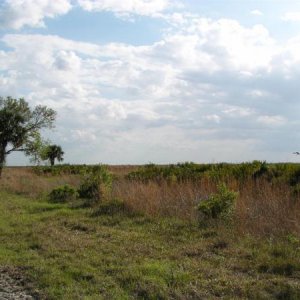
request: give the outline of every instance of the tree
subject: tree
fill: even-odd
[[[17,151],[22,151],[27,155],[37,155],[40,149],[42,140],[41,141],[40,130],[44,128],[52,128],[56,115],[55,111],[45,106],[38,105],[34,109],[30,109],[29,105],[23,98],[17,99],[10,97],[4,98],[0,97],[0,177],[6,160],[6,156],[11,153]]]
[[[62,150],[61,146],[57,145],[48,145],[45,149],[43,154],[42,155],[42,159],[45,160],[49,160],[52,167],[55,163],[55,159],[57,159],[59,161],[63,161],[63,157],[64,153]]]

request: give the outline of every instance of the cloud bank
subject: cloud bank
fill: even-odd
[[[132,15],[136,15],[156,17],[161,17],[161,13],[171,8],[181,6],[178,2],[167,0],[121,0],[123,1],[115,0],[50,0],[5,0],[0,6],[0,29],[11,29],[18,30],[25,26],[30,27],[44,27],[45,25],[44,20],[48,18],[54,18],[61,15],[67,14],[73,7],[79,7],[89,12],[95,12],[108,11],[113,13],[119,17],[128,17]]]
[[[296,22],[300,22],[300,11],[296,12],[289,12],[285,13],[282,17],[282,20],[287,21]]]
[[[299,104],[300,36],[291,38],[284,44],[275,39],[263,25],[244,26],[234,19],[222,19],[214,20],[193,14],[177,13],[164,15],[171,25],[160,40],[150,45],[138,46],[118,43],[98,44],[79,42],[52,35],[24,34],[5,34],[0,41],[10,50],[0,51],[0,95],[24,96],[33,105],[40,103],[48,105],[58,111],[59,116],[57,128],[52,137],[64,145],[69,161],[87,163],[101,161],[112,163],[125,163],[166,162],[189,160],[200,161],[238,161],[254,159],[285,160],[292,151],[297,150],[297,141],[299,137]],[[81,0],[77,3],[87,10],[111,10],[117,13],[126,12],[143,13],[149,15],[166,10],[169,1],[126,1],[122,2]],[[42,14],[32,22],[32,26],[39,26],[43,18],[62,13],[64,9],[52,6],[52,15]],[[11,27],[17,28],[29,23],[20,17]],[[63,1],[65,11],[70,9],[71,2]],[[48,1],[35,1],[45,6]]]
[[[71,10],[72,5],[70,0],[58,0],[54,1],[48,0],[5,0],[0,7],[0,29],[10,28],[16,30],[20,29],[25,26],[36,27],[44,27],[44,18],[53,18],[57,16],[65,14]]]
[[[138,0],[140,1],[132,0],[125,0],[121,1],[115,0],[78,0],[78,5],[85,10],[90,11],[109,11],[113,12],[118,15],[135,14],[145,16],[154,16],[172,7],[180,5],[176,1],[164,0]]]

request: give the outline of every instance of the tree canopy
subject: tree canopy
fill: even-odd
[[[55,159],[57,159],[59,161],[63,161],[63,157],[64,153],[62,150],[61,146],[57,145],[47,145],[43,151],[41,157],[44,160],[49,160],[52,167],[55,163]]]
[[[36,155],[38,148],[42,142],[40,134],[40,130],[44,128],[52,128],[56,117],[56,112],[52,109],[45,106],[39,105],[32,109],[30,108],[28,103],[22,98],[16,99],[9,97],[4,98],[0,97],[0,177],[7,155],[15,151],[23,151],[27,155]]]

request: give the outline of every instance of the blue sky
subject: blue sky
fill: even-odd
[[[299,150],[300,68],[300,2],[283,0],[248,1],[220,0],[122,0],[0,0],[0,96],[24,97],[33,106],[41,104],[54,108],[58,112],[57,125],[54,131],[44,133],[53,143],[60,144],[65,151],[65,163],[94,163],[131,164],[152,162],[159,163],[169,163],[183,161],[208,162],[226,161],[234,162],[257,159],[271,161],[298,161],[292,152]],[[27,164],[28,160],[21,155],[9,155],[7,164]]]

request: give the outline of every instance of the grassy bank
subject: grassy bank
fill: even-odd
[[[1,191],[0,198],[0,265],[20,267],[46,299],[211,299],[216,298],[239,299],[243,298],[272,299],[299,299],[300,295],[300,245],[297,237],[289,235],[277,239],[235,235],[234,228],[215,225],[207,228],[200,228],[194,223],[167,217],[148,217],[129,212],[125,209],[117,209],[107,204],[96,209],[80,208],[67,204],[51,204],[42,199],[38,200]]]

